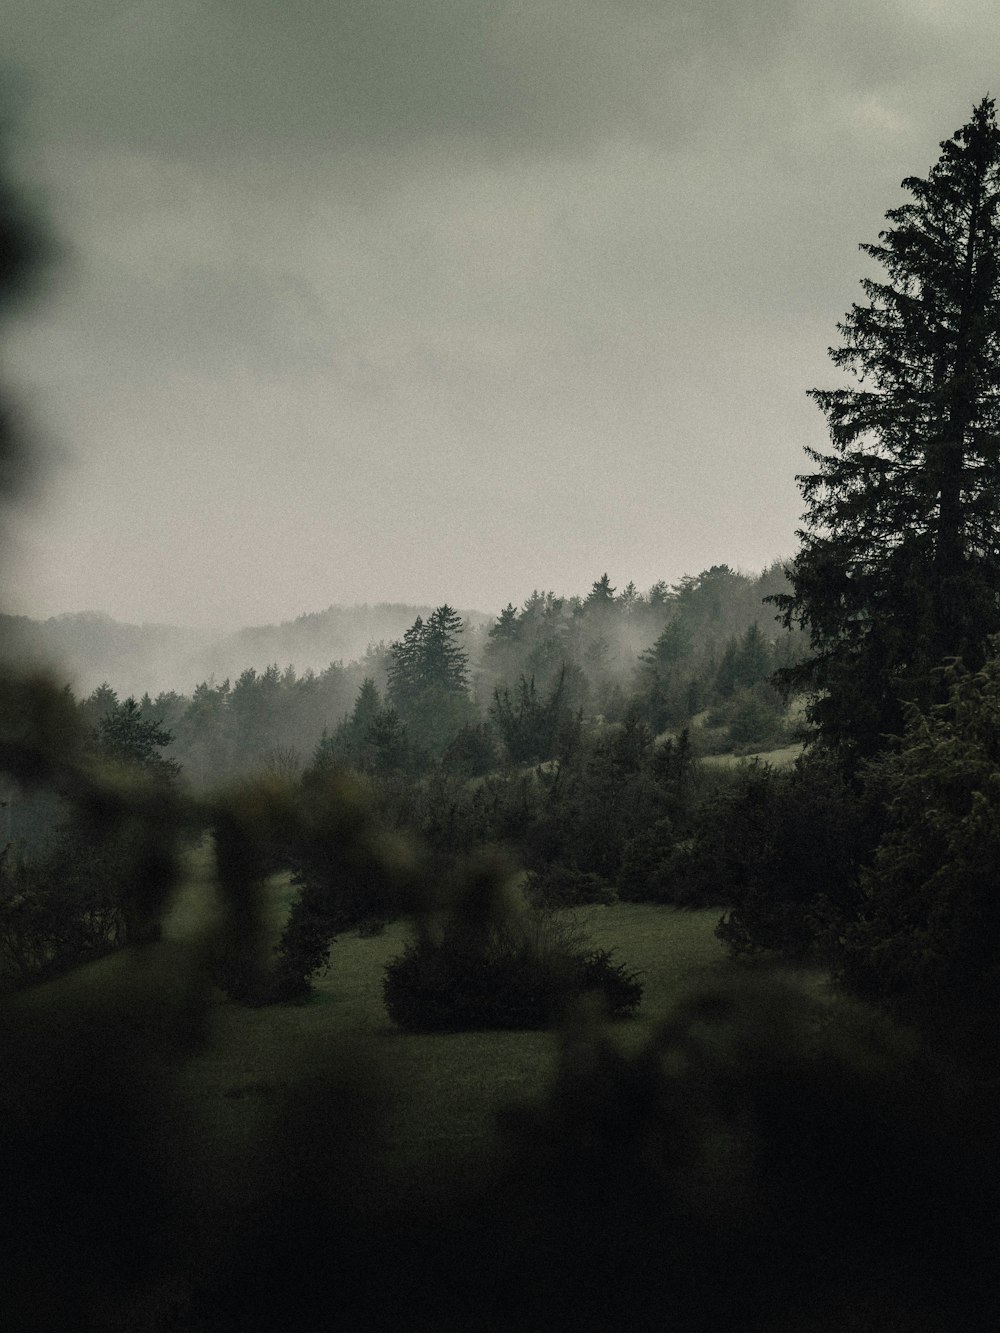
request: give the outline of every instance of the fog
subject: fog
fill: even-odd
[[[332,604],[450,604],[492,611],[540,586],[583,592],[601,568],[644,587],[722,562],[755,570],[794,549],[803,445],[824,446],[823,424],[804,391],[833,378],[824,352],[863,272],[856,244],[874,238],[905,174],[922,171],[993,80],[1000,15],[980,3],[823,6],[800,0],[755,5],[545,0],[537,5],[379,4],[188,0],[173,5],[10,1],[5,8],[5,60],[21,175],[56,230],[63,252],[45,300],[20,322],[7,348],[8,375],[49,454],[44,486],[11,525],[5,610],[38,618],[95,609],[127,623],[164,623],[223,631],[284,621]]]
[[[246,669],[263,670],[272,664],[297,670],[321,672],[333,662],[351,663],[365,658],[368,651],[400,637],[418,615],[426,616],[432,607],[387,605],[335,607],[276,625],[251,626],[225,635],[208,629],[155,624],[134,625],[93,613],[68,614],[39,621],[24,617],[0,617],[0,640],[3,658],[23,666],[43,667],[71,686],[78,697],[87,696],[104,682],[109,683],[121,697],[174,691],[189,694],[201,681],[235,679]],[[468,614],[471,627],[489,618],[473,612]]]

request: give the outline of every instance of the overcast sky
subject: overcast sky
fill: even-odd
[[[65,257],[46,297],[7,337],[7,375],[53,455],[35,500],[17,516],[6,608],[40,616],[95,607],[123,619],[231,626],[283,619],[337,602],[400,600],[494,610],[538,587],[580,593],[604,572],[644,588],[722,562],[751,571],[794,551],[804,445],[825,446],[824,422],[804,391],[837,381],[825,353],[867,267],[857,243],[875,238],[906,174],[923,174],[981,96],[1000,91],[1000,7],[992,0],[245,0],[4,0],[4,45],[19,161],[60,236]]]

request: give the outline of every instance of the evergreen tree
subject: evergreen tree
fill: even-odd
[[[500,613],[488,632],[483,652],[483,659],[487,666],[501,676],[507,673],[512,667],[515,661],[520,639],[518,612],[511,602]]]
[[[458,640],[464,628],[460,615],[446,604],[434,610],[425,623],[419,616],[403,638],[390,646],[387,696],[399,724],[405,726],[417,750],[427,756],[439,755],[458,730],[472,720],[473,707],[468,692],[467,654]]]
[[[903,702],[933,703],[941,659],[958,654],[974,667],[982,663],[987,636],[1000,627],[1000,289],[1000,138],[992,99],[977,104],[972,119],[949,139],[927,177],[902,181],[913,200],[889,211],[878,243],[860,247],[886,270],[884,280],[863,279],[867,304],[855,304],[838,328],[845,341],[830,353],[836,367],[853,373],[860,386],[810,392],[828,419],[832,453],[808,452],[817,469],[799,479],[807,507],[800,554],[791,573],[792,593],[777,596],[787,626],[798,622],[811,633],[812,655],[784,673],[784,683],[812,690],[811,718],[823,737],[850,758],[878,750],[881,735],[902,730]]]
[[[424,620],[419,615],[400,640],[392,643],[389,650],[388,693],[397,702],[402,702],[418,694],[423,683],[423,647],[425,636]]]
[[[641,602],[641,596],[634,582],[630,581],[618,596],[617,603],[626,617],[630,616]]]
[[[351,716],[351,724],[363,736],[381,708],[381,699],[374,681],[371,677],[365,677],[359,690]]]
[[[688,715],[687,700],[687,688],[690,678],[689,674],[682,674],[682,666],[692,654],[692,641],[685,622],[676,618],[667,624],[652,645],[639,655],[637,675],[638,698],[637,703],[644,717],[655,730],[662,730]]]
[[[671,597],[669,588],[664,580],[659,580],[650,588],[646,599],[650,609],[656,612],[663,612],[670,604]]]
[[[911,706],[900,745],[866,767],[866,782],[887,809],[887,825],[871,865],[862,874],[860,911],[836,933],[835,972],[851,987],[879,998],[905,998],[937,1023],[955,1002],[981,1010],[988,1031],[995,1032],[995,1013],[1000,991],[1000,896],[997,892],[997,870],[1000,865],[1000,696],[1000,639],[993,639],[990,658],[976,674],[955,663],[943,674],[948,700],[925,713]]]
[[[119,706],[117,692],[105,681],[79,704],[80,715],[85,729],[96,733],[104,718]]]
[[[610,584],[609,575],[605,572],[593,585],[590,592],[585,600],[584,604],[588,611],[601,610],[610,611],[615,605],[615,588]]]
[[[436,689],[464,694],[468,687],[467,653],[462,647],[459,640],[464,631],[463,620],[456,610],[445,604],[434,611],[427,620],[422,648],[422,661],[423,683]]]
[[[568,693],[567,670],[565,664],[544,699],[536,687],[535,677],[520,676],[514,698],[509,689],[495,689],[488,715],[506,748],[507,757],[515,763],[550,759],[573,744],[574,716],[567,700]]]
[[[234,717],[229,708],[231,689],[229,678],[216,686],[214,679],[197,685],[177,728],[177,739],[183,758],[185,772],[199,787],[206,788],[212,783],[231,775],[234,765],[235,740],[234,731]]]
[[[393,702],[404,707],[409,702],[416,701],[429,690],[449,694],[465,694],[468,686],[467,654],[458,641],[464,627],[460,615],[446,604],[434,611],[425,623],[419,616],[401,639],[390,646],[388,693]]]
[[[325,734],[322,742],[331,761],[345,763],[362,771],[373,766],[374,750],[373,730],[382,706],[381,697],[373,679],[367,676],[362,682],[351,713],[343,717],[331,739]]]
[[[410,757],[407,730],[398,713],[392,706],[380,708],[372,719],[369,734],[373,757],[374,767],[380,771],[403,770],[409,767]]]
[[[734,571],[725,563],[703,571],[696,576],[685,575],[673,589],[674,601],[678,615],[695,635],[733,631],[740,616],[740,605],[752,585],[748,578]]]
[[[101,718],[96,734],[96,748],[100,754],[116,763],[138,768],[160,781],[172,781],[180,770],[177,763],[162,756],[161,749],[173,742],[172,734],[164,728],[160,720],[148,716],[145,709],[132,697],[116,705]]]

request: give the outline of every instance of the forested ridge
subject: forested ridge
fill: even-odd
[[[60,676],[71,671],[71,683],[78,694],[88,694],[108,680],[120,695],[189,691],[201,680],[235,678],[247,668],[263,671],[273,662],[293,663],[298,671],[322,671],[333,662],[349,663],[364,657],[369,645],[384,644],[400,636],[417,614],[427,616],[433,607],[386,604],[333,606],[276,624],[254,625],[226,633],[210,628],[160,624],[129,624],[99,612],[77,612],[40,620],[25,616],[0,615],[0,651],[3,660],[22,669],[46,669]],[[469,612],[474,623],[490,619],[485,614]]]
[[[810,452],[798,553],[754,578],[723,565],[643,591],[599,577],[584,596],[540,591],[477,627],[448,604],[427,609],[347,665],[253,667],[182,693],[120,693],[110,682],[79,698],[59,679],[4,668],[0,705],[6,834],[0,859],[0,1162],[5,1198],[0,1295],[8,1327],[180,1330],[352,1327],[600,1329],[985,1328],[996,1326],[1000,1145],[995,1118],[1000,949],[1000,133],[986,97],[865,249],[884,271],[842,321],[832,360],[852,384],[813,392],[830,426],[830,452]],[[489,1034],[552,1030],[552,1074],[527,1102],[506,1108],[475,1157],[429,1189],[417,1161],[405,1162],[390,1200],[376,1188],[410,1090],[394,1072],[393,1041],[484,1042]],[[565,909],[629,912],[642,906],[666,938],[685,909],[714,907],[728,955],[628,1042],[647,989],[631,960],[593,942]],[[264,1013],[284,1016],[285,1082],[237,1085],[231,1099],[253,1102],[224,1142],[200,1089],[206,1055]],[[310,1024],[325,1004],[350,1008],[358,998],[316,987],[343,949],[404,922],[410,931],[380,976],[385,1028],[360,1024],[335,1043]],[[0,275],[8,299],[45,254],[13,190],[5,185]],[[0,447],[14,459],[12,417],[0,414]],[[223,1159],[194,1169],[207,1139]],[[182,899],[189,929],[169,924]]]
[[[231,677],[204,679],[191,691],[125,691],[108,679],[79,700],[85,724],[92,726],[130,692],[173,736],[172,754],[196,787],[282,763],[301,768],[310,760],[325,731],[333,745],[368,745],[366,714],[390,703],[406,736],[409,767],[422,768],[437,760],[466,729],[488,722],[498,761],[549,758],[537,752],[538,740],[514,734],[557,691],[556,709],[593,721],[620,723],[629,712],[643,718],[655,733],[684,729],[699,713],[704,748],[763,747],[785,735],[785,705],[769,681],[777,668],[790,665],[803,650],[799,635],[782,630],[764,600],[788,587],[784,567],[779,562],[755,578],[720,565],[670,586],[662,581],[643,594],[630,583],[618,593],[604,574],[585,597],[536,592],[517,609],[510,603],[495,619],[462,617],[451,608],[416,610],[397,637],[368,643],[358,659],[330,661],[317,671],[293,661],[243,667]],[[427,638],[442,610],[449,615],[435,656]]]

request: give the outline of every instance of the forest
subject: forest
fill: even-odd
[[[721,565],[643,590],[599,576],[585,594],[541,591],[480,621],[447,605],[419,609],[398,633],[321,667],[279,662],[177,690],[121,691],[113,680],[78,695],[59,676],[4,666],[0,702],[5,833],[0,858],[0,1156],[5,1184],[2,1291],[6,1327],[177,1330],[368,1328],[945,1329],[995,1326],[1000,1148],[995,1117],[1000,940],[1000,129],[986,97],[864,251],[882,270],[840,323],[832,359],[845,384],[811,393],[829,426],[830,451],[809,453],[798,551],[755,576]],[[7,183],[0,216],[0,281],[10,308],[44,263],[47,239]],[[21,466],[14,414],[0,413],[5,477]],[[435,1138],[408,1138],[418,1120],[441,1126]]]

